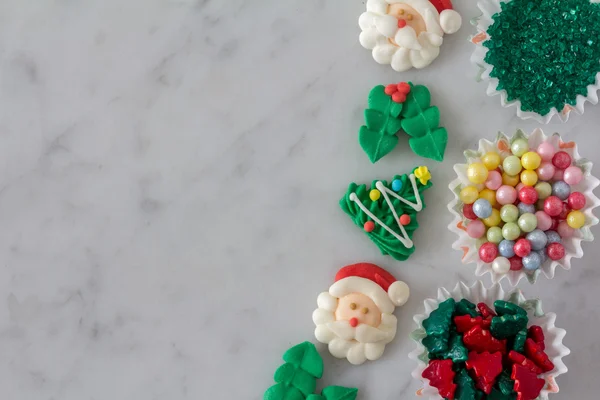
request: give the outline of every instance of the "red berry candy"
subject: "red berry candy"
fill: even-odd
[[[523,268],[522,259],[521,257],[515,255],[515,256],[509,258],[510,264],[510,270],[515,271],[521,270]]]
[[[549,215],[553,217],[556,217],[560,215],[563,210],[563,204],[561,200],[556,196],[550,196],[544,200],[544,211]]]
[[[486,263],[490,263],[496,258],[498,254],[498,249],[497,247],[494,243],[488,242],[482,245],[479,250],[479,255],[480,259]]]
[[[401,225],[406,225],[410,224],[411,220],[410,216],[407,214],[403,214],[399,219],[399,221]]]
[[[526,204],[534,204],[538,199],[538,194],[535,188],[531,186],[524,186],[519,190],[518,195],[518,197],[520,201]]]
[[[567,203],[563,203],[562,206],[562,210],[558,217],[558,220],[565,220],[570,212],[571,210]]]
[[[556,261],[562,259],[565,255],[565,250],[564,246],[560,243],[555,242],[548,245],[548,246],[546,250],[549,258]]]
[[[568,153],[567,153],[563,151],[556,152],[552,159],[552,162],[555,167],[559,169],[565,169],[571,165],[571,158]]]
[[[466,218],[470,220],[475,220],[478,218],[474,212],[473,211],[473,205],[471,204],[465,204],[463,207],[463,214],[465,217]]]
[[[384,93],[390,96],[397,91],[397,85],[395,84],[388,84],[385,88]]]
[[[519,238],[521,239],[518,239],[513,248],[514,251],[516,256],[523,257],[528,256],[531,251],[531,244],[528,239],[523,238]]]
[[[404,94],[406,94],[410,93],[411,88],[409,84],[406,82],[401,82],[397,84],[397,90],[400,92]]]
[[[372,221],[366,221],[364,225],[364,230],[367,232],[372,232],[374,230],[375,226],[374,222]]]
[[[570,208],[574,210],[579,210],[585,207],[586,201],[585,196],[580,192],[574,192],[569,195],[569,196],[567,200],[567,203]]]
[[[406,100],[406,94],[400,92],[396,92],[392,94],[392,100],[397,103],[404,103]]]

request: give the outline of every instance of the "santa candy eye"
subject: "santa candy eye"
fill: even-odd
[[[363,314],[367,314],[369,311],[369,309],[365,307],[366,308],[364,308],[361,310]]]
[[[411,21],[413,20],[413,16],[412,14],[408,14],[406,18],[407,20]]]
[[[357,307],[358,306],[354,303],[351,303],[349,306],[351,310],[355,310]]]
[[[405,10],[404,9],[400,9],[398,12],[399,15],[403,15],[405,14]]]

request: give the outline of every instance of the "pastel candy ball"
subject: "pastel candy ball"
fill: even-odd
[[[545,232],[545,233],[547,237],[547,242],[548,244],[555,243],[559,243],[562,241],[561,237],[557,232],[552,230],[549,230]]]
[[[566,238],[571,238],[575,233],[575,229],[571,228],[566,221],[562,221],[558,224],[557,228],[557,232],[563,239]]]
[[[515,176],[519,174],[522,170],[522,166],[519,158],[513,155],[514,156],[509,156],[504,159],[503,164],[503,169],[507,174]]]
[[[477,239],[481,238],[485,233],[485,229],[486,229],[482,221],[478,220],[474,220],[469,223],[466,228],[467,230],[467,234],[471,237]]]
[[[547,182],[540,182],[535,185],[535,188],[538,194],[538,199],[544,200],[552,194],[552,186]]]
[[[571,190],[569,184],[568,184],[564,181],[557,181],[552,184],[552,195],[557,197],[561,200],[566,200],[570,194]]]
[[[488,176],[488,170],[483,163],[473,163],[468,166],[467,171],[467,176],[470,182],[477,184],[483,184],[486,180]]]
[[[516,241],[514,248],[514,252],[517,256],[521,257],[525,257],[527,255],[532,251],[530,242],[527,239],[521,238]]]
[[[544,210],[549,216],[554,217],[558,216],[562,211],[563,209],[563,204],[561,200],[557,197],[555,196],[550,196],[544,200]]]
[[[522,258],[517,256],[514,256],[509,258],[510,264],[510,269],[514,271],[517,271],[523,269]]]
[[[488,200],[483,198],[481,198],[476,200],[473,204],[473,211],[475,215],[479,218],[488,218],[492,213],[492,206]]]
[[[507,222],[516,222],[519,216],[519,211],[517,207],[515,205],[511,204],[507,204],[502,206],[500,210],[500,216],[502,221]]]
[[[526,186],[534,186],[538,181],[538,176],[536,172],[532,170],[526,170],[521,172],[520,179],[521,177],[521,182]]]
[[[471,204],[475,202],[479,196],[479,191],[473,186],[466,186],[460,191],[459,196],[460,200],[465,204]]]
[[[535,214],[537,221],[537,228],[543,231],[546,231],[550,229],[552,225],[552,218],[547,214],[543,211],[537,211]]]
[[[477,216],[474,214],[473,209],[473,205],[471,204],[464,204],[463,207],[463,215],[468,219],[473,220],[477,219]]]
[[[579,210],[585,207],[586,201],[585,197],[582,193],[578,192],[574,192],[569,195],[569,196],[567,200],[567,203],[570,208],[574,210]]]
[[[546,254],[546,249],[542,249],[544,250],[534,251],[540,256],[541,262],[542,265],[547,259],[548,257]]]
[[[540,156],[543,161],[551,161],[556,151],[554,147],[551,143],[545,141],[540,144],[537,149],[537,152]]]
[[[526,256],[522,258],[523,268],[529,271],[533,271],[538,269],[541,265],[541,257],[535,252],[531,252]]]
[[[510,222],[505,224],[502,228],[502,233],[504,238],[508,240],[514,240],[518,239],[521,233],[519,228],[517,224],[513,222]]]
[[[519,216],[526,213],[535,213],[536,211],[535,206],[532,204],[528,204],[520,202],[521,203],[518,203],[517,207],[519,211]]]
[[[552,162],[556,168],[563,170],[570,166],[571,162],[571,158],[568,153],[564,151],[560,151],[556,153],[555,153],[552,159]]]
[[[392,181],[392,185],[391,186],[393,191],[397,192],[401,190],[402,188],[402,182],[400,179],[396,179]]]
[[[515,156],[520,157],[524,154],[529,150],[529,145],[527,141],[527,140],[521,138],[514,140],[511,146],[511,151]]]
[[[482,219],[483,222],[487,227],[498,226],[501,222],[499,210],[493,208],[490,216],[486,218]]]
[[[503,239],[502,232],[501,228],[494,226],[495,227],[491,227],[487,230],[486,237],[488,241],[495,244],[499,244]]]
[[[497,190],[502,184],[502,178],[501,174],[497,171],[495,170],[491,170],[493,171],[489,171],[487,180],[485,182],[485,186],[489,189],[493,190]]]
[[[518,192],[518,197],[521,202],[527,204],[534,204],[538,199],[537,191],[533,187],[529,186],[523,186]]]
[[[479,249],[479,255],[480,259],[486,263],[490,263],[491,262],[496,258],[498,254],[498,250],[496,245],[492,243],[488,242],[482,245]]]
[[[502,257],[496,257],[492,263],[492,270],[497,274],[506,274],[510,269],[511,264],[507,257],[500,256]]]
[[[545,233],[539,229],[536,229],[531,232],[527,234],[525,238],[531,243],[531,248],[534,250],[543,250],[547,243],[547,238]]]
[[[518,221],[518,225],[522,232],[526,232],[527,233],[533,231],[537,226],[537,218],[534,214],[530,213],[524,213],[519,217]]]
[[[485,166],[490,171],[494,170],[500,165],[501,159],[499,154],[494,152],[489,152],[485,154],[484,154],[482,158],[482,162]]]
[[[517,192],[515,188],[511,186],[506,185],[502,185],[496,192],[496,199],[498,203],[502,205],[511,204],[515,202],[517,197]]]
[[[565,249],[563,245],[559,243],[553,243],[548,246],[547,251],[548,257],[553,260],[558,260],[562,259],[565,255]]]
[[[564,171],[559,169],[556,169],[555,173],[552,179],[556,181],[563,180],[564,175]]]
[[[517,190],[518,193],[525,185],[521,182],[520,182],[516,185],[515,189]]]
[[[552,163],[550,162],[542,162],[538,169],[536,170],[538,175],[538,179],[545,181],[552,179],[556,171],[556,169]]]
[[[563,175],[563,178],[566,183],[570,185],[576,185],[580,183],[583,178],[583,174],[580,168],[576,166],[571,166],[567,168],[566,168]]]
[[[506,173],[506,172],[502,172],[502,184],[514,187],[519,183],[519,176],[517,175],[513,176]]]
[[[522,155],[521,160],[522,167],[526,169],[527,170],[533,170],[537,169],[540,165],[541,161],[541,158],[539,154],[535,152],[531,151],[529,151]]]
[[[514,251],[514,247],[515,243],[513,240],[507,240],[505,239],[500,242],[498,246],[499,253],[501,256],[509,258],[514,256],[515,255]]]
[[[369,196],[372,201],[376,201],[380,198],[381,194],[379,190],[375,189],[374,189],[369,192]]]
[[[585,216],[582,212],[577,210],[572,210],[568,215],[566,220],[568,225],[572,228],[575,229],[579,229],[584,226],[585,222]]]
[[[495,190],[487,189],[488,188],[484,189],[479,192],[479,196],[480,198],[488,200],[492,206],[497,205],[496,194]]]

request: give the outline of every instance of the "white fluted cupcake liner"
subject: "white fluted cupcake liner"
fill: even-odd
[[[438,289],[437,298],[429,298],[424,301],[424,313],[415,315],[414,320],[419,327],[411,333],[411,337],[416,343],[416,349],[409,354],[409,358],[416,361],[417,365],[411,375],[423,383],[423,388],[417,391],[417,395],[429,400],[437,400],[442,399],[437,389],[429,385],[429,380],[421,376],[428,363],[428,354],[426,348],[422,345],[422,340],[426,335],[423,322],[433,310],[437,309],[440,303],[452,297],[457,301],[466,299],[476,304],[482,301],[492,307],[495,300],[504,300],[519,305],[527,311],[529,320],[528,326],[537,325],[543,329],[545,336],[546,353],[555,366],[553,370],[538,376],[546,381],[538,399],[547,400],[550,393],[558,393],[559,389],[556,379],[559,375],[566,373],[568,369],[561,359],[570,354],[570,350],[562,343],[566,331],[555,326],[556,315],[552,313],[544,313],[539,299],[527,300],[519,289],[506,293],[499,284],[494,284],[487,289],[481,281],[477,281],[472,286],[468,286],[462,282],[458,283],[454,289],[450,291],[444,288]]]
[[[499,91],[496,89],[499,82],[497,78],[490,77],[493,66],[485,62],[485,57],[488,51],[488,49],[482,45],[489,37],[487,33],[488,28],[494,23],[493,15],[502,11],[500,4],[511,0],[480,0],[477,7],[482,11],[482,15],[472,20],[472,24],[476,26],[478,32],[469,40],[475,45],[475,49],[471,57],[471,62],[479,68],[477,82],[486,81],[488,82],[486,93],[490,97],[499,95],[501,104],[503,108],[516,107],[518,117],[525,120],[529,119],[533,119],[543,124],[547,124],[555,115],[561,122],[566,122],[572,112],[583,115],[585,102],[589,102],[594,105],[598,103],[598,90],[600,90],[600,71],[596,77],[596,82],[592,85],[587,85],[587,96],[577,95],[575,106],[565,105],[560,111],[553,107],[548,114],[543,115],[533,112],[523,111],[519,100],[508,102],[506,90]]]
[[[582,241],[592,241],[594,238],[590,228],[599,222],[592,210],[600,205],[600,199],[592,192],[600,183],[598,179],[591,174],[593,162],[581,157],[574,142],[564,142],[557,132],[548,138],[541,129],[537,129],[529,136],[520,130],[510,138],[500,132],[494,142],[483,139],[479,140],[479,150],[468,150],[464,152],[467,164],[455,164],[454,168],[458,177],[450,183],[449,187],[455,198],[448,204],[448,208],[454,217],[448,228],[459,236],[451,247],[462,252],[462,264],[476,263],[475,275],[480,277],[490,272],[493,283],[497,282],[506,277],[514,287],[523,278],[527,278],[531,284],[535,282],[541,273],[548,279],[554,278],[556,266],[567,270],[571,270],[571,259],[583,257]],[[584,194],[586,199],[586,206],[581,210],[586,216],[585,225],[570,238],[563,238],[562,242],[566,251],[565,257],[557,261],[547,259],[538,270],[528,274],[523,268],[519,271],[510,271],[506,274],[496,274],[491,267],[491,263],[485,263],[478,256],[477,239],[471,238],[466,231],[466,225],[468,221],[462,214],[463,203],[459,199],[460,190],[464,187],[471,184],[467,177],[467,168],[468,164],[479,161],[481,156],[490,151],[499,152],[502,158],[510,154],[510,145],[516,138],[524,138],[528,140],[530,148],[536,149],[543,140],[549,140],[556,148],[566,152],[572,157],[575,165],[582,169],[584,177],[582,181],[577,185],[572,186],[573,191],[578,191]]]

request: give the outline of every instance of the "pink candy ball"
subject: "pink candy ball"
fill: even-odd
[[[547,254],[549,258],[556,261],[562,259],[565,255],[565,249],[563,245],[555,242],[556,243],[551,243],[547,248]]]
[[[556,169],[552,163],[550,162],[543,162],[537,170],[538,178],[543,181],[548,181],[553,178],[554,174],[555,176]]]
[[[543,211],[538,211],[535,213],[537,220],[537,228],[543,231],[546,231],[550,229],[552,225],[552,218],[547,214]]]
[[[559,181],[563,180],[564,170],[558,169],[556,169],[555,173],[552,179],[555,181]]]
[[[496,245],[495,244],[490,242],[486,242],[480,247],[479,251],[479,255],[480,259],[486,263],[490,263],[495,259],[498,254],[498,249]]]
[[[581,182],[583,178],[583,174],[580,168],[575,166],[571,166],[564,170],[563,177],[563,179],[567,184],[572,185],[576,185]]]
[[[509,204],[513,204],[516,200],[517,196],[517,192],[515,188],[511,186],[507,185],[501,185],[496,192],[496,199],[498,203],[502,205]]]
[[[570,227],[566,221],[561,221],[558,225],[557,230],[558,234],[563,238],[569,238],[573,236],[575,232],[575,229]]]
[[[555,153],[552,159],[552,162],[556,168],[561,169],[565,169],[570,166],[571,162],[571,158],[569,154],[564,151],[560,151],[556,153]]]
[[[548,215],[552,217],[556,217],[560,215],[563,210],[563,203],[558,197],[554,196],[550,196],[544,200],[544,210]]]
[[[518,191],[519,200],[523,203],[528,204],[532,204],[536,203],[538,199],[538,195],[536,189],[530,186],[522,186]]]
[[[493,170],[488,173],[488,177],[486,181],[485,182],[485,186],[489,189],[493,190],[497,190],[502,184],[502,178],[501,174],[497,171]]]
[[[537,153],[542,157],[540,158],[544,161],[551,161],[556,151],[554,147],[551,143],[547,142],[542,142],[537,149]]]
[[[480,238],[485,234],[486,230],[484,223],[480,220],[475,220],[468,223],[467,228],[467,234],[471,237],[476,239]]]
[[[574,210],[579,210],[583,208],[585,206],[586,202],[585,196],[582,193],[578,192],[574,192],[569,195],[569,196],[567,200],[567,203],[570,208]]]

